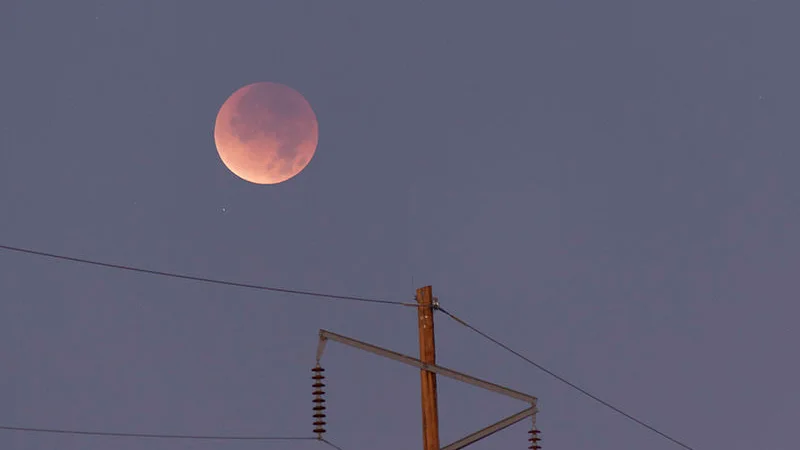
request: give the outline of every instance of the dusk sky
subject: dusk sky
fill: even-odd
[[[797,444],[800,234],[800,64],[798,57],[800,3],[764,0],[386,1],[171,1],[1,0],[0,5],[0,245],[148,269],[276,287],[411,302],[416,288],[430,284],[443,307],[566,379],[697,450],[796,450]],[[416,309],[251,290],[136,273],[0,250],[0,426],[133,433],[284,436],[312,436],[312,376],[319,328],[415,356],[419,355]],[[438,313],[435,317],[438,363],[537,396],[543,450],[680,450],[679,446],[634,423]],[[217,154],[212,131],[219,107],[235,90],[256,81],[282,82],[306,96],[319,122],[319,146],[306,170],[280,185],[252,185],[228,171]],[[345,450],[422,448],[419,370],[331,342],[321,363],[327,372],[328,439]],[[198,441],[48,434],[0,429],[0,450],[325,449],[321,442]],[[442,446],[527,406],[516,400],[439,378],[440,435]],[[468,448],[477,450],[526,449],[529,425],[526,420]]]

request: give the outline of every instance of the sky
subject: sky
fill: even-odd
[[[416,288],[430,284],[444,308],[579,386],[696,449],[795,449],[798,390],[797,268],[800,264],[800,163],[797,4],[767,0],[460,2],[277,1],[10,1],[0,5],[0,244],[136,267],[287,288],[412,302]],[[311,375],[320,328],[412,355],[419,354],[415,308],[322,299],[199,283],[0,251],[0,425],[136,433],[309,436],[312,429]],[[537,396],[543,449],[674,449],[681,448],[598,404],[439,313],[435,315],[438,363]],[[305,171],[281,185],[247,184],[224,167],[213,144],[213,125],[218,109],[232,92],[257,80],[284,83],[305,95],[319,119],[319,146]],[[328,439],[345,450],[421,448],[419,370],[331,342],[321,362],[328,377]],[[0,431],[0,448],[17,450],[319,449],[321,442],[175,441]],[[439,378],[440,437],[443,445],[526,407],[519,401]],[[527,447],[527,420],[470,447],[477,450]]]

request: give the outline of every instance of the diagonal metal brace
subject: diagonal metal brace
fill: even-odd
[[[489,436],[510,426],[528,417],[535,415],[537,411],[536,406],[532,406],[520,412],[501,420],[496,423],[465,437],[442,448],[441,450],[459,450],[479,440]]]
[[[530,415],[535,413],[537,401],[536,397],[526,394],[483,380],[437,365],[424,363],[418,359],[337,334],[326,330],[320,330],[319,334],[320,338],[317,354],[317,362],[321,358],[327,340],[331,340],[387,358],[421,369],[436,373],[440,375],[497,393],[521,400],[532,405]],[[528,416],[524,416],[502,427],[507,426]],[[451,450],[462,447],[453,447]]]

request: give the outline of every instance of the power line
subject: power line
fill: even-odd
[[[140,438],[175,439],[198,440],[237,440],[260,441],[289,441],[312,440],[318,440],[318,437],[278,436],[236,436],[214,435],[191,435],[169,434],[134,433],[120,432],[107,432],[61,429],[38,428],[5,426],[0,425],[0,430],[37,433],[43,433],[75,435],[115,437]]]
[[[625,412],[619,408],[596,396],[539,364],[492,337],[442,308],[438,306],[438,310],[457,322],[523,360],[554,378],[604,406],[618,413],[641,426],[682,447],[688,450],[694,450],[692,447],[672,437],[639,419]]]
[[[264,442],[271,441],[275,442],[280,441],[319,441],[336,450],[343,450],[342,448],[323,438],[316,437],[294,436],[257,436],[215,435],[190,435],[168,434],[135,433],[123,432],[105,432],[78,430],[18,427],[0,425],[0,430],[36,433],[44,433],[68,435],[77,435],[103,437],[139,438],[162,439],[203,440],[232,441],[260,441]]]
[[[319,438],[320,441],[333,448],[336,450],[343,450],[342,448],[338,446],[323,438]]]
[[[337,295],[325,293],[252,284],[189,275],[170,272],[147,269],[124,265],[107,263],[98,261],[44,252],[23,248],[4,245],[0,244],[0,249],[10,251],[55,259],[115,269],[173,278],[227,286],[298,295],[322,298],[380,304],[417,307],[417,303],[404,302],[381,299],[353,296]]]

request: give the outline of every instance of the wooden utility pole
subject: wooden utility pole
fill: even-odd
[[[421,380],[421,390],[424,450],[440,450],[438,423],[437,388],[436,381],[436,373],[420,368]],[[434,310],[434,299],[431,286],[426,286],[416,290],[416,298],[418,305],[418,315],[420,358],[421,363],[435,365],[435,344],[433,314]]]

